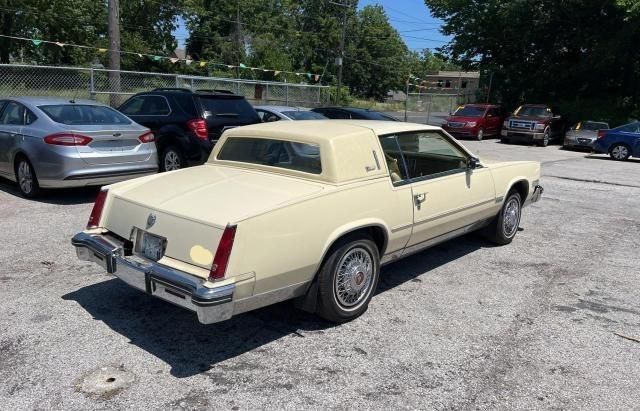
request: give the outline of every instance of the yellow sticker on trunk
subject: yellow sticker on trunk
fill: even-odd
[[[190,250],[190,257],[196,264],[203,265],[210,265],[213,260],[213,255],[211,251],[207,249],[200,245],[195,245]]]

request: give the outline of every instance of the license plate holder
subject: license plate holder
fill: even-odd
[[[137,229],[136,247],[136,251],[138,255],[153,261],[159,261],[164,255],[166,248],[167,241],[166,238],[149,233],[143,230]]]

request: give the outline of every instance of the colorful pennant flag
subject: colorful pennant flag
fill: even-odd
[[[159,61],[163,58],[160,56],[159,56],[155,55],[157,56],[153,56],[153,60],[155,61]]]
[[[32,39],[31,38],[32,43],[37,47],[39,47],[42,42],[42,40]]]
[[[65,45],[65,44],[60,42],[56,42],[54,43],[60,47],[64,47]]]
[[[206,61],[202,61],[199,63],[200,67],[202,67],[206,66],[207,62]]]
[[[239,67],[245,69],[243,68],[247,68],[247,66],[245,64],[241,63],[240,62]]]
[[[174,64],[180,60],[177,58],[171,58],[169,59],[172,64]]]
[[[104,53],[107,52],[107,49],[103,48],[98,48],[98,50],[100,53]]]

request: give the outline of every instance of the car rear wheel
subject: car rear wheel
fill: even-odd
[[[609,152],[611,158],[618,161],[622,161],[627,160],[630,156],[630,151],[629,147],[624,144],[616,144],[611,147],[611,148]]]
[[[17,159],[15,166],[15,176],[18,187],[22,195],[27,198],[31,198],[35,197],[39,194],[40,190],[39,184],[36,175],[35,171],[29,160],[26,157],[22,156]]]
[[[520,195],[517,191],[511,191],[508,195],[499,214],[491,224],[486,228],[484,233],[487,239],[499,245],[505,245],[511,243],[517,233],[521,217],[522,205],[522,199]]]
[[[319,294],[318,313],[322,318],[332,322],[341,323],[353,320],[366,311],[378,283],[380,268],[379,253],[376,244],[369,238],[350,237],[343,240],[336,244],[321,266],[318,279]]]
[[[482,140],[484,135],[484,132],[481,128],[478,132],[476,137],[478,141],[481,141]]]
[[[167,146],[162,152],[160,160],[160,165],[161,171],[172,171],[184,168],[186,166],[186,162],[182,153],[177,147],[173,146]]]

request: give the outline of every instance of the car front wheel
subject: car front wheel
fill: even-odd
[[[352,237],[344,239],[334,246],[323,263],[319,273],[318,283],[319,289],[318,314],[323,318],[329,321],[339,323],[347,322],[356,318],[366,311],[378,283],[380,268],[379,253],[376,245],[369,237],[362,238]]]
[[[614,144],[616,145],[612,146],[609,153],[611,158],[618,161],[622,161],[627,160],[630,156],[630,152],[629,147],[624,144]]]
[[[484,132],[481,128],[480,131],[479,129],[476,137],[478,141],[479,141],[483,140],[484,134]]]
[[[551,136],[549,128],[546,128],[544,132],[543,139],[537,144],[542,147],[546,147],[549,145],[551,138]]]
[[[29,160],[25,157],[20,157],[17,161],[15,167],[15,175],[19,190],[24,197],[29,198],[35,197],[39,194],[40,188],[35,171]]]
[[[500,245],[505,245],[511,243],[517,233],[521,217],[522,205],[522,199],[519,193],[515,191],[511,191],[508,195],[499,214],[495,219],[485,230],[485,236],[491,241]]]

